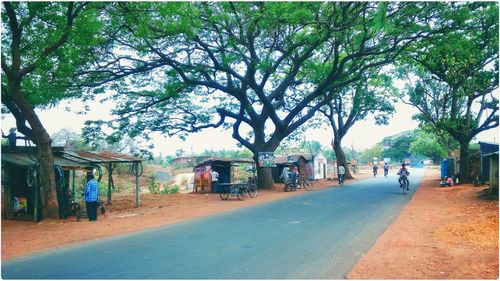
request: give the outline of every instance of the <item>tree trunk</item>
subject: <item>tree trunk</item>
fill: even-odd
[[[51,146],[51,141],[47,134],[41,137],[41,142],[40,140],[36,142],[37,146],[37,153],[40,166],[41,189],[42,209],[42,214],[43,218],[53,218],[55,219],[59,217],[59,206],[58,206],[56,186],[54,170],[54,164]]]
[[[272,174],[272,168],[266,167],[257,167],[258,187],[258,188],[263,189],[269,189],[274,187],[274,180]]]
[[[334,149],[337,161],[337,166],[343,165],[345,169],[345,179],[353,179],[353,177],[350,171],[345,155],[341,146],[341,141],[340,139],[338,140],[334,140]]]
[[[44,218],[59,218],[57,195],[54,168],[54,162],[52,152],[50,136],[45,129],[33,108],[21,92],[20,86],[20,82],[18,83],[12,83],[10,86],[12,99],[25,119],[29,123],[32,130],[32,139],[37,147],[37,159],[39,163],[41,184],[40,188],[41,192],[42,213]]]
[[[469,141],[460,141],[460,164],[459,175],[460,183],[471,183],[470,166],[469,159],[470,161]]]
[[[257,185],[259,189],[269,189],[274,187],[274,181],[272,173],[272,168],[268,167],[260,167],[258,158],[259,152],[255,152],[253,158],[256,164],[257,172]],[[274,152],[274,150],[263,150],[261,151],[270,152]]]

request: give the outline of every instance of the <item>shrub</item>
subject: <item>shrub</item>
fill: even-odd
[[[164,186],[163,184],[163,190],[160,192],[163,194],[174,194],[179,192],[180,188],[177,184],[169,185],[165,184]]]
[[[161,191],[161,184],[156,182],[155,181],[153,177],[152,177],[149,182],[148,185],[148,190],[149,190],[151,194],[159,194]]]

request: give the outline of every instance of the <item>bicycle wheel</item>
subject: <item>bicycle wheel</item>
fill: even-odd
[[[251,198],[255,198],[258,194],[258,191],[256,185],[252,184],[250,184],[247,189],[248,193],[248,194]]]
[[[310,191],[313,189],[313,185],[312,182],[308,181],[304,179],[302,182],[302,186],[305,190]]]
[[[33,185],[37,185],[38,183],[37,178],[38,180],[38,167],[35,165],[31,165],[33,166],[28,166],[27,177],[27,183],[28,187],[32,187]]]
[[[221,199],[223,200],[227,200],[229,196],[229,192],[228,188],[224,188],[226,187],[222,188],[221,187],[219,194]]]
[[[243,199],[245,195],[246,192],[247,194],[248,190],[245,188],[247,187],[240,187],[239,189],[238,187],[237,196],[238,200],[241,200],[239,201],[243,200]]]
[[[82,208],[80,204],[78,202],[75,208],[75,210],[77,221],[81,221],[80,220],[82,217],[83,216],[82,212]]]

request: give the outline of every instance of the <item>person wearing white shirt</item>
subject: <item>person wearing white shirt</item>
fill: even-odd
[[[218,185],[219,173],[216,171],[211,169],[210,171],[211,177],[211,188],[212,192],[218,192]]]

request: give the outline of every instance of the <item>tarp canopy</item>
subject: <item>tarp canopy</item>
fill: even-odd
[[[214,164],[228,164],[245,163],[252,164],[254,163],[253,159],[249,158],[211,158],[211,159],[204,161],[201,163],[195,166],[193,170],[195,170],[200,167],[209,165]]]
[[[60,166],[64,169],[77,169],[81,168],[83,169],[92,167],[98,164],[113,163],[127,163],[140,162],[143,160],[124,154],[106,151],[98,152],[74,151],[63,151],[55,150],[53,158],[54,160],[54,164]],[[14,152],[2,152],[2,162],[8,163],[19,166],[30,166],[35,164],[35,160],[33,152],[28,153],[28,151],[16,151]]]

